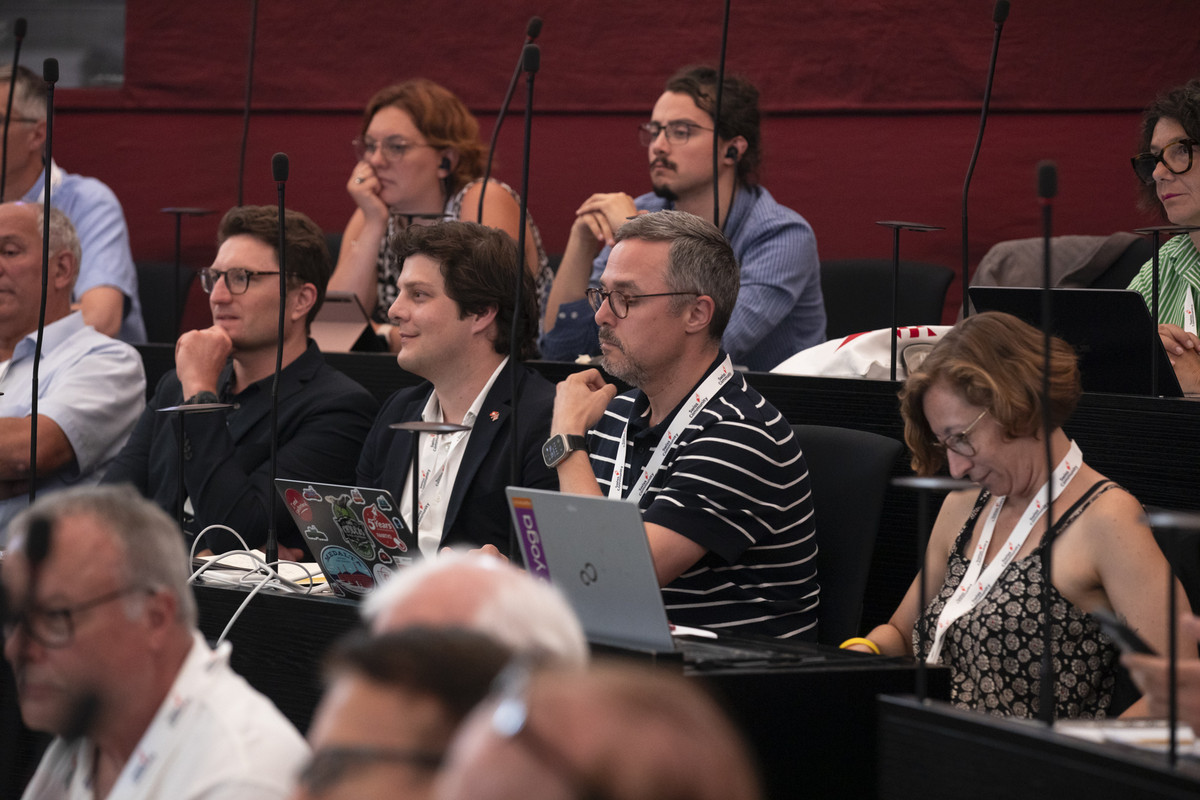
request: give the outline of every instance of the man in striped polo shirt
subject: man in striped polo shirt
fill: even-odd
[[[587,290],[597,321],[605,371],[638,389],[620,396],[596,369],[574,374],[558,385],[546,461],[557,469],[562,492],[634,499],[640,507],[669,618],[676,625],[704,626],[729,632],[815,639],[817,597],[816,546],[807,468],[788,422],[733,369],[720,343],[739,289],[739,267],[727,240],[713,224],[683,211],[662,211],[636,217],[621,227],[598,287]]]

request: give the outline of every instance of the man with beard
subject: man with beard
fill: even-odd
[[[596,332],[584,295],[586,288],[597,286],[618,230],[632,215],[666,209],[683,210],[711,221],[714,212],[713,135],[717,136],[719,159],[717,178],[721,230],[729,240],[740,266],[740,292],[722,343],[736,365],[766,372],[796,352],[825,341],[825,317],[815,236],[805,218],[778,203],[757,181],[761,155],[757,88],[741,77],[725,76],[721,101],[719,130],[713,131],[718,79],[715,69],[690,66],[673,75],[654,107],[650,121],[640,126],[641,141],[647,148],[653,192],[634,199],[623,193],[593,194],[579,209],[549,297],[540,349],[545,359],[570,360],[581,354],[599,354]]]
[[[546,456],[547,465],[556,467],[562,492],[632,500],[639,505],[668,615],[675,625],[715,627],[732,632],[816,639],[817,587],[813,514],[807,468],[791,428],[783,416],[737,374],[720,343],[738,294],[738,265],[731,248],[715,225],[679,210],[637,216],[615,232],[616,242],[597,288],[587,290],[599,329],[603,369],[638,388],[620,397],[595,369],[573,374],[558,385]]]

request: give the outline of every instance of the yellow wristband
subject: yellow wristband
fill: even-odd
[[[882,654],[877,644],[867,638],[859,637],[855,637],[846,640],[839,645],[839,649],[846,649],[853,645],[862,645],[868,648],[877,655]]]

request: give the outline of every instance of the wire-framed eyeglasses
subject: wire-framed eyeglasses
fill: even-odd
[[[683,120],[671,121],[664,124],[652,121],[639,125],[639,139],[642,146],[648,146],[658,139],[659,134],[665,132],[668,143],[677,144],[685,144],[689,139],[693,129],[710,131],[714,128],[705,127],[695,123]]]
[[[976,451],[969,439],[970,434],[980,421],[990,412],[986,408],[969,425],[960,432],[947,436],[944,440],[932,442],[932,447],[943,452],[950,451],[965,457],[971,457],[975,455]]]
[[[1197,140],[1189,138],[1182,138],[1169,143],[1157,154],[1148,152],[1139,154],[1131,158],[1131,163],[1138,178],[1146,185],[1154,185],[1155,181],[1153,175],[1158,163],[1162,163],[1169,172],[1176,175],[1186,173],[1191,169],[1193,161],[1193,149],[1198,144]]]
[[[75,633],[75,615],[134,593],[143,592],[152,593],[148,587],[136,584],[109,592],[92,599],[69,606],[45,607],[34,605],[11,614],[3,622],[4,638],[11,638],[20,627],[27,635],[45,647],[54,648],[66,647],[73,641]]]
[[[617,319],[626,319],[630,307],[637,299],[670,296],[693,295],[699,296],[698,292],[690,291],[657,293],[639,294],[628,294],[617,290],[609,291],[593,287],[589,287],[585,293],[590,306],[594,311],[598,312],[606,299],[613,314]]]
[[[358,160],[363,161],[373,157],[377,151],[381,152],[385,161],[389,162],[401,159],[413,148],[422,147],[434,147],[430,144],[411,142],[399,136],[390,136],[378,141],[370,137],[362,136],[354,138],[351,143]]]
[[[211,294],[220,278],[224,278],[228,292],[235,295],[246,293],[252,278],[267,275],[278,275],[279,271],[257,271],[236,267],[222,272],[210,267],[199,270],[199,275],[202,289],[207,294]]]

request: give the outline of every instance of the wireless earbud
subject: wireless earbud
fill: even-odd
[[[443,156],[443,157],[439,165],[439,169],[445,170],[449,172],[452,168],[451,162],[448,156]]]
[[[739,156],[738,150],[735,145],[730,145],[725,152],[725,157],[732,160],[737,161]]]

